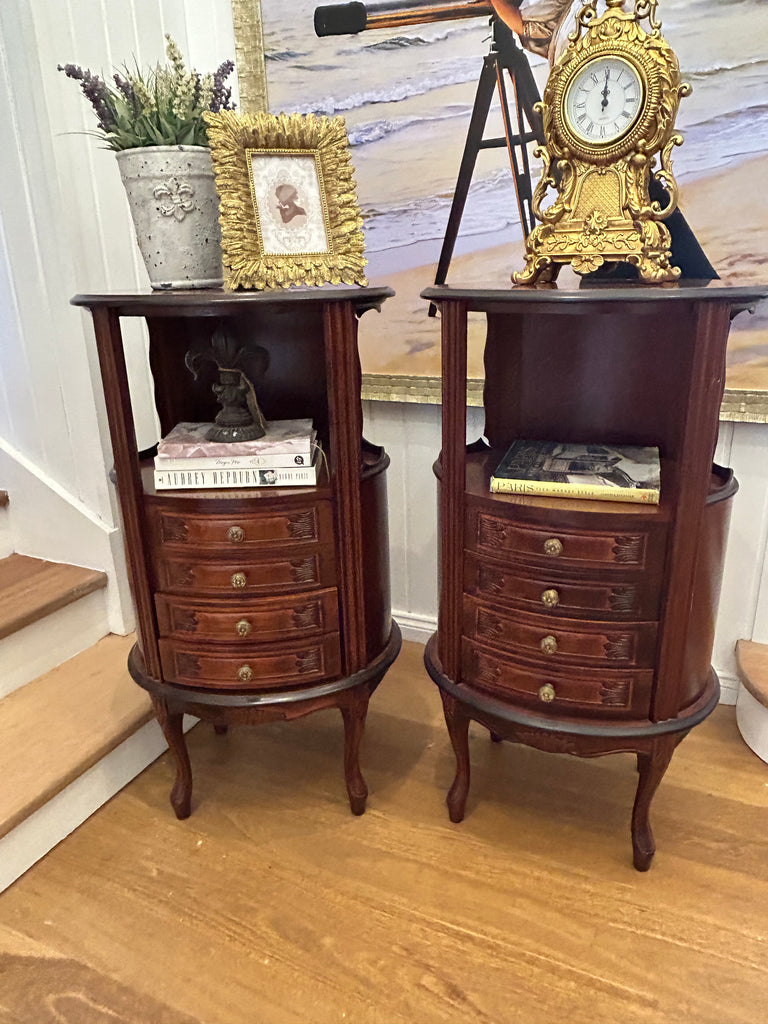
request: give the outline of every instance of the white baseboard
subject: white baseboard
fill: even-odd
[[[391,614],[400,627],[403,639],[416,642],[425,645],[437,628],[437,618],[430,616],[420,616],[394,610]]]
[[[90,647],[110,632],[103,588],[85,596],[0,640],[0,698],[4,697]]]
[[[720,696],[720,703],[726,705],[736,705],[740,686],[738,678],[720,670],[716,670],[719,679],[721,691]]]
[[[4,890],[71,833],[165,751],[167,745],[158,723],[154,720],[146,724],[20,824],[0,841],[0,893]],[[197,719],[185,717],[184,726],[186,731],[197,723]],[[167,812],[173,814],[169,803]]]

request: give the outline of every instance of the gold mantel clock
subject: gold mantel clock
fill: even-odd
[[[525,268],[512,276],[518,285],[554,280],[562,264],[570,263],[578,274],[590,273],[605,263],[625,262],[636,266],[641,280],[658,283],[677,280],[681,271],[670,263],[670,234],[663,222],[677,207],[677,188],[671,168],[671,151],[683,141],[674,126],[680,98],[690,93],[690,86],[681,82],[677,58],[661,34],[656,0],[633,0],[633,11],[624,11],[625,0],[608,0],[606,13],[597,16],[597,0],[589,0],[580,10],[568,46],[551,71],[540,106],[547,147],[536,151],[546,162],[532,205],[539,223],[526,242]],[[666,206],[650,201],[649,185],[651,170],[670,195]],[[558,192],[553,204],[543,209],[550,188]]]

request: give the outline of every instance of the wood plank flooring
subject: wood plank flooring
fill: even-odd
[[[765,1022],[768,1014],[768,767],[747,749],[736,730],[733,708],[722,707],[681,744],[651,810],[659,852],[648,874],[632,869],[629,821],[636,776],[633,757],[621,755],[585,761],[492,742],[480,727],[471,727],[472,783],[466,821],[450,825],[443,802],[454,766],[436,692],[421,667],[422,648],[409,643],[371,702],[362,763],[370,790],[368,810],[361,819],[350,815],[343,786],[341,717],[328,711],[293,723],[233,730],[222,738],[202,724],[188,734],[195,776],[193,815],[177,823],[167,801],[174,772],[165,755],[0,897],[0,1020],[1,1024],[113,1023],[293,1024],[400,1024],[667,1022]]]

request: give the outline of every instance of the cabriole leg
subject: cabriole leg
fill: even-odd
[[[650,805],[654,795],[666,771],[677,743],[681,737],[673,735],[659,738],[653,741],[650,753],[639,752],[637,756],[639,777],[632,817],[633,864],[638,871],[648,871],[655,852],[655,843],[649,820]]]
[[[344,723],[344,763],[345,779],[351,810],[354,815],[362,815],[365,810],[368,789],[359,767],[359,753],[368,707],[368,694],[363,699],[357,698],[350,704],[340,708]]]
[[[176,779],[170,795],[170,802],[178,819],[184,819],[190,816],[191,810],[192,778],[191,767],[183,729],[183,713],[171,711],[165,701],[153,697],[152,701],[156,716],[176,762],[177,772]]]
[[[450,820],[455,823],[463,821],[470,782],[470,766],[468,736],[470,718],[464,711],[460,703],[447,693],[441,690],[445,720],[456,758],[457,766],[456,775],[446,799]]]

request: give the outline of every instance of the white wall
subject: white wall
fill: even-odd
[[[164,32],[171,32],[193,65],[209,71],[235,52],[229,0],[34,0],[2,0],[0,7],[0,92],[5,99],[0,131],[0,485],[10,492],[9,519],[16,551],[105,569],[111,578],[108,593],[109,628],[121,633],[132,627],[114,491],[107,478],[111,456],[89,314],[68,305],[74,293],[146,288],[146,276],[138,257],[127,206],[114,156],[84,132],[94,130],[95,120],[77,85],[57,70],[57,64],[72,62],[109,76],[113,67],[137,60],[143,66],[164,58]],[[136,425],[140,447],[150,446],[157,438],[142,326],[130,323],[125,329],[132,390],[139,412]]]

